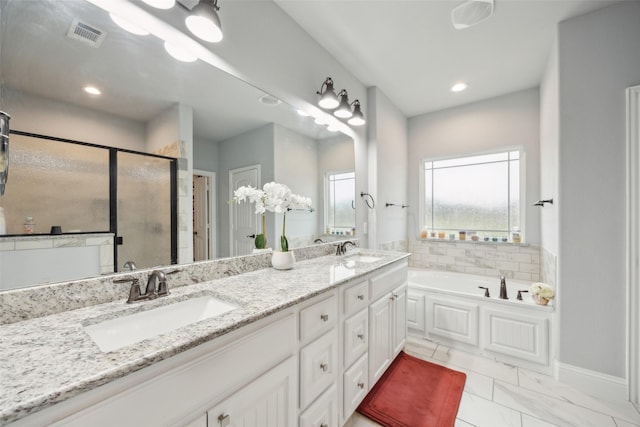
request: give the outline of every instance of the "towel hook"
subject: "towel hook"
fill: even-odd
[[[361,198],[368,197],[368,199],[365,199],[365,202],[370,209],[373,209],[375,206],[375,202],[373,197],[371,194],[363,192],[360,193]]]

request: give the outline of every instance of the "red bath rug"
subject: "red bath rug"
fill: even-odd
[[[361,414],[387,427],[453,427],[455,422],[466,378],[466,374],[443,367],[411,356],[401,352],[378,382],[361,403],[357,410]]]

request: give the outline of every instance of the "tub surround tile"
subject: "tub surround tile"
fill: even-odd
[[[470,242],[450,241],[433,239],[419,240],[409,240],[409,252],[420,255],[410,257],[410,267],[427,268],[447,271],[466,272],[471,266],[485,270],[484,274],[491,275],[504,275],[511,278],[524,277],[532,281],[539,281],[541,272],[540,259],[540,248],[535,245],[503,243]]]
[[[1,306],[11,312],[5,317],[19,317],[30,310],[31,319],[1,326],[0,371],[3,391],[0,395],[0,426],[139,370],[204,343],[334,288],[345,281],[407,257],[407,253],[389,252],[374,252],[383,259],[371,264],[356,264],[349,278],[335,278],[332,267],[341,263],[344,258],[330,255],[297,262],[293,270],[279,271],[269,267],[269,254],[164,268],[165,272],[178,271],[170,277],[171,292],[169,296],[138,304],[125,304],[129,283],[112,284],[112,277],[39,287],[36,292],[2,292]],[[214,318],[205,320],[155,337],[108,353],[103,353],[86,333],[83,326],[205,294],[238,304],[239,308]],[[46,315],[52,301],[65,312]],[[134,271],[119,276],[146,276],[148,272]],[[237,274],[252,269],[248,274]],[[84,307],[88,300],[93,304]]]

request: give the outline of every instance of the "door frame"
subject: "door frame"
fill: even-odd
[[[193,169],[193,175],[197,175],[207,177],[208,181],[210,199],[209,202],[208,216],[207,221],[209,225],[209,239],[210,243],[209,248],[208,259],[211,260],[217,258],[217,218],[216,205],[217,189],[216,172],[205,171],[203,170]]]
[[[627,178],[627,255],[626,259],[627,271],[626,277],[627,285],[627,331],[628,335],[627,350],[627,376],[629,387],[629,399],[640,409],[640,264],[640,134],[640,85],[626,88],[627,107],[626,127]]]
[[[234,195],[234,190],[232,184],[232,177],[234,173],[238,173],[253,169],[257,169],[257,179],[256,188],[262,188],[261,179],[262,181],[261,170],[261,164],[256,164],[247,166],[228,170],[228,187],[229,191],[228,200],[232,202]],[[236,203],[229,203],[228,219],[229,231],[229,255],[233,257],[234,251],[233,235],[234,231],[234,227],[232,223],[233,214],[233,210],[236,209],[237,205]]]

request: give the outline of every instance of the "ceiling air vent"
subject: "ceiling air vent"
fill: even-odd
[[[78,40],[96,48],[100,46],[106,36],[107,33],[88,24],[81,22],[76,17],[73,21],[67,35],[70,39]]]

